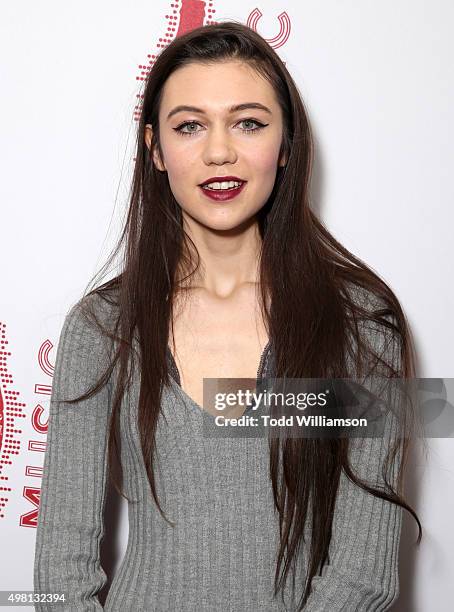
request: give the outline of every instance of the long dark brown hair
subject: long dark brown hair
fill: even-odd
[[[166,173],[158,170],[152,160],[153,146],[161,153],[158,117],[163,87],[170,74],[189,62],[212,63],[235,58],[255,68],[273,87],[283,113],[283,137],[279,156],[288,155],[286,168],[279,168],[271,195],[256,217],[262,241],[259,270],[261,310],[274,351],[276,377],[311,378],[344,378],[363,375],[381,363],[388,377],[415,377],[415,355],[409,327],[396,295],[374,271],[340,244],[317,217],[310,205],[309,187],[313,157],[313,141],[308,118],[299,91],[281,59],[259,34],[234,20],[198,28],[175,39],[158,56],[145,82],[141,115],[138,124],[135,162],[128,213],[121,236],[102,273],[124,245],[122,269],[116,277],[92,290],[84,297],[95,295],[115,305],[118,315],[114,328],[108,329],[97,321],[103,334],[117,343],[109,368],[93,388],[72,402],[84,400],[99,391],[117,367],[109,431],[108,449],[109,465],[118,457],[118,426],[121,401],[130,380],[128,366],[134,355],[133,337],[138,339],[141,378],[138,417],[143,456],[153,498],[166,521],[156,494],[153,466],[155,435],[163,385],[169,383],[167,352],[170,325],[173,334],[173,310],[176,296],[200,264],[196,247],[183,229],[181,209],[171,191]],[[417,520],[420,543],[422,531],[418,516],[403,498],[403,476],[408,452],[409,436],[399,436],[390,450],[382,471],[387,487],[375,488],[355,475],[348,460],[349,438],[326,439],[310,438],[270,440],[270,477],[280,524],[280,547],[275,575],[275,594],[284,586],[299,549],[307,517],[312,527],[309,569],[299,611],[310,595],[311,581],[327,562],[335,501],[341,473],[367,492],[406,509]],[[375,325],[395,348],[387,362],[366,340],[365,328]],[[391,482],[388,470],[397,452],[401,457],[396,482]],[[151,124],[153,133],[150,151],[144,141],[146,124]],[[372,299],[365,303],[358,300],[351,288],[357,288]],[[89,300],[81,300],[88,317],[97,320],[89,306]],[[354,369],[347,367],[347,355],[353,356]],[[126,498],[114,479],[116,490]]]

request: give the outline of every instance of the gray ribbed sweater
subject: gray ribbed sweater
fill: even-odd
[[[123,402],[121,413],[121,457],[126,495],[139,502],[128,506],[129,536],[125,556],[113,580],[104,609],[113,612],[175,612],[246,612],[295,610],[303,580],[291,599],[291,574],[287,582],[285,608],[280,598],[273,599],[272,593],[278,537],[278,516],[274,508],[268,469],[268,443],[265,437],[214,438],[204,435],[202,424],[208,415],[181,390],[174,360],[169,354],[172,384],[163,388],[162,409],[157,431],[157,492],[166,516],[177,523],[173,529],[161,516],[152,498],[141,453],[137,423],[139,380],[137,374]],[[44,603],[34,604],[37,611],[57,610],[85,611],[102,609],[97,594],[107,580],[98,555],[104,531],[104,509],[106,493],[107,428],[112,387],[111,380],[96,396],[75,405],[56,404],[55,397],[75,397],[88,389],[107,364],[106,342],[83,316],[77,303],[66,316],[57,348],[39,512],[34,565],[34,590],[41,593],[67,592],[72,602],[58,607]],[[386,611],[398,595],[398,554],[402,509],[366,493],[342,475],[336,503],[330,552],[330,563],[312,582],[312,592],[304,610],[308,612]],[[381,483],[380,468],[386,449],[386,438],[352,439],[351,462],[359,476]],[[260,375],[272,373],[272,351],[269,344],[262,355]],[[307,549],[303,546],[299,557],[298,572],[307,571]],[[378,343],[379,333],[371,339]]]

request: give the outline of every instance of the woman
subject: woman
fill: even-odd
[[[96,595],[107,581],[99,556],[108,468],[118,454],[129,508],[129,538],[126,553],[107,596],[105,610],[163,611],[386,610],[398,596],[398,550],[403,507],[418,518],[401,496],[407,439],[388,418],[383,437],[355,438],[216,437],[207,435],[202,426],[211,408],[203,406],[203,378],[294,378],[403,377],[414,377],[414,355],[406,318],[394,293],[373,271],[339,244],[316,217],[309,204],[309,183],[313,154],[310,127],[299,92],[280,58],[256,32],[234,21],[199,28],[174,40],[158,57],[145,84],[129,213],[119,246],[126,239],[122,273],[81,299],[66,316],[57,351],[40,505],[35,558],[35,591],[66,593],[77,610],[102,609]],[[42,602],[35,609],[52,609]]]

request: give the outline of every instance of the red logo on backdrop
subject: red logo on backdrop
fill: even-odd
[[[8,359],[12,354],[6,349],[9,342],[6,338],[6,324],[0,322],[0,378],[1,382],[0,395],[0,450],[1,454],[0,461],[0,518],[5,518],[4,514],[12,489],[9,485],[10,480],[6,472],[12,466],[14,458],[19,455],[20,447],[20,435],[22,431],[18,426],[20,419],[26,418],[25,407],[25,403],[18,401],[19,392],[12,389],[13,377],[8,368]]]
[[[27,415],[25,410],[26,404],[18,401],[19,392],[9,388],[13,382],[13,376],[8,371],[8,358],[12,353],[5,348],[10,343],[6,338],[6,327],[5,323],[0,323],[0,378],[1,382],[0,395],[0,453],[0,518],[5,518],[6,507],[12,490],[10,477],[6,472],[12,469],[13,461],[19,454],[21,449],[20,436],[23,432],[18,423],[19,419],[26,419]],[[22,496],[32,504],[33,509],[19,516],[19,525],[27,527],[36,527],[38,512],[40,487],[27,485],[23,487]],[[41,369],[47,376],[52,376],[54,369],[49,360],[49,353],[54,345],[47,339],[40,347],[38,353],[38,362]],[[33,428],[36,432],[46,435],[48,423],[41,420],[45,409],[38,403],[34,408],[31,418]],[[25,465],[24,475],[38,478],[42,478],[42,467],[31,465]],[[40,440],[28,440],[28,450],[45,453],[46,443]],[[51,385],[39,383],[34,386],[35,393],[49,397],[51,393]]]
[[[32,509],[20,516],[19,525],[26,527],[36,527],[37,525],[40,494],[40,488],[35,486],[24,486],[22,494],[24,498],[30,502]],[[54,368],[49,359],[49,355],[51,350],[54,346],[50,340],[45,340],[38,349],[38,363],[42,372],[49,377],[53,376]],[[43,422],[44,409],[39,402],[34,407],[31,417],[32,425],[35,432],[42,434],[47,435],[48,425],[48,418]],[[44,383],[36,383],[34,387],[35,394],[50,398],[52,387]],[[40,440],[29,440],[28,447],[29,451],[44,453],[46,448],[46,443]],[[42,467],[27,465],[25,469],[25,475],[33,477],[41,478],[43,471]]]
[[[200,26],[219,23],[214,20],[215,9],[212,1],[206,2],[199,0],[176,0],[170,4],[170,9],[165,16],[166,21],[165,32],[155,45],[158,50],[164,48],[175,38]],[[281,47],[289,39],[291,28],[291,23],[288,15],[285,11],[278,14],[279,30],[276,35],[271,38],[263,38],[275,49]],[[156,60],[157,54],[147,54],[147,63],[138,66],[140,72],[136,77],[136,81],[144,81]],[[257,24],[264,14],[256,7],[247,17],[246,25],[257,31]],[[143,94],[137,94],[138,101],[134,111],[134,119],[139,121]]]

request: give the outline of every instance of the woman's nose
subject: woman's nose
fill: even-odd
[[[205,163],[214,163],[219,164],[227,162],[232,163],[236,162],[237,154],[231,137],[226,130],[220,128],[216,130],[214,129],[206,136],[204,144],[203,158]]]

